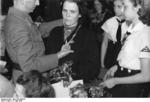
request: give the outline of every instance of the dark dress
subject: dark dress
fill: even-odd
[[[118,42],[114,43],[112,42],[114,41],[110,41],[109,40],[108,45],[105,58],[104,63],[104,64],[107,69],[109,69],[113,66],[117,64],[117,58],[122,46],[122,44]]]
[[[86,82],[89,82],[97,77],[99,73],[99,69],[100,65],[99,66],[100,61],[99,60],[98,43],[96,39],[96,35],[92,32],[85,28],[81,26],[76,34],[76,35],[74,38],[74,42],[75,43],[71,44],[71,49],[75,52],[71,54],[70,54],[63,58],[59,60],[59,63],[60,65],[67,61],[73,60],[72,71],[77,75],[74,75],[72,76],[74,80],[83,79],[85,83]],[[61,50],[62,45],[65,43],[64,38],[64,27],[60,26],[62,27],[57,27],[53,29],[50,33],[50,35],[48,39],[47,45],[46,43],[46,54],[49,54],[56,53]],[[68,37],[68,42],[69,40],[73,34],[72,34]]]

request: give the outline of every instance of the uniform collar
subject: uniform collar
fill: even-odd
[[[133,28],[133,24],[130,25],[127,31],[131,33],[138,31],[142,29],[144,29],[142,28],[146,26],[140,21],[139,20],[139,24],[138,22]]]
[[[9,12],[9,14],[13,14],[13,15],[18,17],[24,20],[26,20],[32,23],[33,23],[33,22],[30,16],[28,16],[30,15],[16,8],[12,7],[10,7],[9,10],[8,14]]]
[[[121,21],[121,19],[117,16],[115,16],[115,19]]]

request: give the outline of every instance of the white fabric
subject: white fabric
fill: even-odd
[[[132,29],[132,24],[127,31],[131,33],[132,34],[128,36],[118,56],[118,60],[121,67],[123,67],[134,70],[139,70],[141,69],[140,58],[150,58],[150,54],[149,52],[145,52],[141,50],[145,48],[146,47],[148,47],[150,50],[150,27],[149,27],[145,25],[141,22],[140,22],[133,28]]]
[[[52,84],[53,87],[55,91],[55,94],[56,98],[71,98],[69,94],[70,92],[70,88],[72,88],[78,84],[81,83],[79,84],[83,84],[83,80],[78,80],[74,81],[71,83],[72,84],[67,87],[64,87],[63,85],[63,81],[57,82],[59,83]]]
[[[116,35],[119,24],[117,20],[115,19],[119,19],[119,18],[115,16],[109,19],[103,24],[101,28],[105,31],[108,35],[107,35],[109,39],[113,41],[113,42],[117,42]],[[122,32],[121,41],[123,38],[124,34],[125,34],[128,27],[126,22],[124,22],[121,27]]]

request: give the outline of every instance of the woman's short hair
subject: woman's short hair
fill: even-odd
[[[150,5],[149,7],[150,4],[150,0],[130,0],[133,4],[135,7],[139,5],[141,6],[141,7],[138,12],[139,16],[139,19],[145,24],[150,25]]]
[[[25,93],[26,97],[54,97],[55,95],[54,91],[51,85],[46,79],[47,78],[44,78],[40,72],[36,70],[31,70],[31,71],[23,73],[17,80],[17,84],[23,85],[23,86],[25,89]]]

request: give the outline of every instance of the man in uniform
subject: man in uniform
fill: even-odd
[[[61,51],[56,54],[46,55],[44,55],[45,49],[42,38],[42,35],[35,24],[33,22],[30,16],[29,17],[29,13],[33,12],[33,11],[38,4],[39,6],[39,0],[14,0],[14,6],[10,8],[7,16],[5,22],[4,30],[6,43],[6,48],[9,55],[14,64],[13,69],[13,77],[14,83],[18,77],[19,76],[23,73],[21,72],[27,72],[34,69],[34,70],[38,70],[41,72],[45,72],[52,68],[57,67],[59,59],[67,55],[68,54],[73,52],[74,51],[70,50],[69,44],[63,46],[61,50]]]

